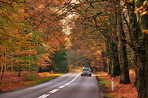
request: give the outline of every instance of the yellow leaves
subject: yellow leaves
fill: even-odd
[[[98,16],[96,19],[99,20],[100,20]]]
[[[39,76],[42,77],[48,77],[53,76],[48,72],[42,72],[44,73],[39,73]]]
[[[17,53],[19,53],[21,55],[37,55],[37,54],[36,50],[25,50],[21,51],[23,50],[19,51],[21,50],[17,51]]]
[[[51,17],[52,12],[50,11],[52,10],[48,10],[47,5],[49,6],[50,3],[51,7],[55,6],[56,1],[58,5],[63,4],[64,0],[14,0],[16,1],[10,0],[4,0],[9,3],[10,2],[11,2],[11,6],[7,5],[2,5],[1,1],[0,3],[2,6],[0,10],[0,23],[3,23],[1,24],[0,25],[0,61],[3,57],[1,56],[4,52],[5,48],[9,48],[10,52],[15,55],[9,59],[14,60],[12,59],[16,57],[16,62],[24,64],[28,64],[28,60],[29,61],[35,65],[45,65],[50,64],[51,60],[49,57],[53,53],[61,48],[62,44],[64,47],[65,43],[65,37],[62,31],[62,28],[57,30],[60,26],[59,25],[59,21],[57,22],[50,21],[55,17],[57,16]],[[53,3],[55,4],[51,4],[51,2]]]
[[[98,50],[97,53],[100,54],[101,54],[102,50]]]
[[[109,18],[109,16],[108,16],[104,16],[102,17]]]
[[[148,1],[146,0],[143,2],[143,5],[139,7],[139,8],[135,10],[135,13],[139,12],[141,16],[146,15],[147,14],[148,16],[148,10],[147,12],[148,5]]]
[[[148,34],[148,30],[143,30],[141,31],[146,33],[144,34]]]
[[[26,39],[27,38],[33,35],[33,33],[30,33],[26,35]]]

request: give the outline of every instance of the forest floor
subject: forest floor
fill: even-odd
[[[22,73],[21,71],[21,75],[22,76],[18,77],[18,72],[5,72],[3,77],[2,82],[0,79],[0,92],[5,92],[18,89],[23,88],[25,87],[34,85],[42,83],[57,77],[58,76],[63,75],[61,74],[53,74],[53,77],[51,73],[47,72],[42,73],[38,73],[34,71],[34,72],[23,71]],[[1,77],[1,72],[0,75]]]
[[[104,92],[105,96],[105,98],[138,98],[138,95],[136,87],[134,85],[135,77],[135,73],[133,69],[130,69],[129,71],[130,79],[131,83],[129,84],[122,84],[118,83],[120,82],[120,76],[116,76],[113,80],[114,84],[114,89],[112,92],[111,82],[112,78],[105,72],[104,71],[102,76],[102,72],[98,72],[97,75],[99,83],[100,89]]]

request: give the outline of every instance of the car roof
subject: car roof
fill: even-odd
[[[91,68],[84,67],[81,69],[89,69]]]

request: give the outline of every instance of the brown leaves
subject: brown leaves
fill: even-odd
[[[114,81],[114,91],[111,91],[111,84],[110,84],[108,88],[110,92],[110,95],[114,95],[114,97],[119,98],[123,97],[128,98],[138,98],[138,95],[136,87],[134,85],[135,77],[135,73],[133,69],[130,69],[129,74],[130,74],[130,78],[132,83],[130,84],[119,84],[120,78],[120,76],[116,76],[113,81]],[[102,77],[104,81],[107,81],[111,83],[111,78],[105,71],[104,74]],[[101,73],[102,72],[98,73],[101,74]]]

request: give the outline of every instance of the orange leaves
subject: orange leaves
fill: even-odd
[[[25,50],[21,51],[17,51],[17,53],[19,53],[21,55],[37,55],[37,52],[34,50]]]
[[[57,0],[62,3],[65,1],[63,0]]]
[[[4,4],[0,2],[1,7],[0,12],[0,39],[0,57],[1,60],[4,58],[1,55],[5,52],[5,48],[9,49],[8,55],[11,55],[10,59],[15,61],[11,64],[15,63],[19,64],[16,66],[23,65],[28,65],[32,64],[33,66],[40,65],[49,65],[51,61],[49,58],[54,51],[59,50],[61,47],[66,45],[65,36],[62,31],[62,28],[60,24],[60,21],[53,21],[57,16],[57,14],[53,15],[53,10],[52,12],[51,8],[55,9],[55,5],[57,6],[56,7],[62,4],[63,4],[64,0],[18,0],[15,2],[16,0],[5,0],[6,4]],[[2,61],[0,61],[1,64],[3,62]],[[11,6],[8,4],[11,3]],[[58,2],[57,3],[57,4],[54,3]]]
[[[135,13],[139,12],[141,16],[146,15],[148,15],[148,10],[147,12],[148,5],[148,1],[146,0],[143,2],[143,5],[136,9],[135,12]]]
[[[148,30],[144,33],[148,34]]]
[[[42,72],[44,73],[39,73],[39,76],[42,77],[51,77],[53,75],[48,72]]]

